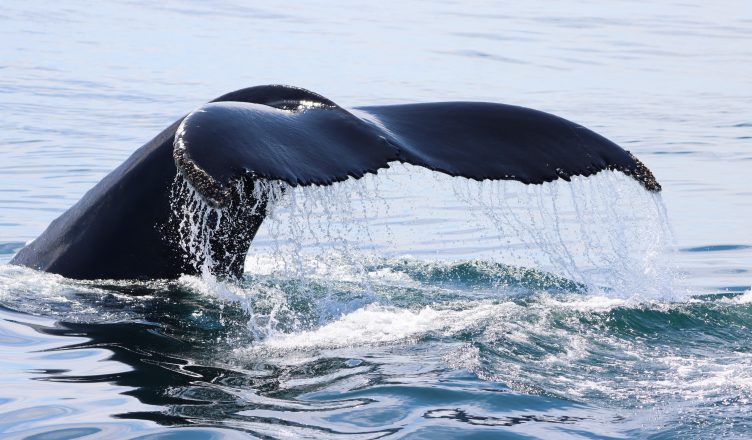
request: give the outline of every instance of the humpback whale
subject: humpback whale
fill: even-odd
[[[395,162],[413,164],[445,174],[479,180],[514,180],[531,185],[579,176],[590,176],[604,170],[619,171],[637,180],[648,192],[662,189],[650,170],[632,154],[592,130],[554,115],[518,106],[484,102],[444,102],[344,108],[320,95],[298,87],[272,85],[247,88],[228,93],[198,108],[165,129],[94,186],[78,202],[51,223],[41,235],[18,252],[10,262],[76,279],[143,279],[174,278],[199,271],[185,246],[181,246],[174,204],[187,203],[174,190],[176,178],[185,179],[209,205],[222,210],[221,234],[212,236],[213,272],[237,278],[242,274],[244,257],[266,214],[268,199],[253,189],[266,182],[279,181],[294,186],[327,185],[377,172]]]

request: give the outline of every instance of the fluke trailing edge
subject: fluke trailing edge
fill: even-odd
[[[578,175],[589,176],[604,170],[620,171],[632,177],[650,192],[662,189],[652,174],[635,156],[587,128],[553,115],[523,107],[481,102],[453,102],[361,107],[347,110],[319,95],[301,88],[273,85],[243,89],[222,96],[187,115],[164,130],[103,179],[76,204],[51,223],[43,233],[14,257],[10,262],[79,279],[140,279],[171,278],[198,271],[186,246],[181,245],[174,205],[187,202],[175,188],[177,179],[186,179],[210,205],[224,210],[223,231],[212,238],[213,270],[235,277],[242,273],[244,257],[265,216],[267,200],[256,189],[262,182],[283,181],[291,185],[326,185],[376,172],[391,162],[404,162],[447,174],[479,180],[515,180],[532,185]]]

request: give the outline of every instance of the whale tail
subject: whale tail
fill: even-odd
[[[293,185],[327,185],[350,178],[359,178],[387,167],[390,162],[403,162],[428,168],[437,172],[479,180],[515,180],[528,184],[538,184],[559,179],[569,180],[573,176],[589,176],[604,170],[616,170],[631,176],[650,191],[660,191],[661,187],[649,169],[630,153],[604,137],[580,125],[544,112],[511,105],[480,102],[453,102],[363,107],[348,110],[317,94],[296,88],[281,86],[265,86],[233,92],[190,113],[178,127],[174,142],[174,156],[178,167],[212,204],[223,205],[233,181],[244,175],[262,179],[283,181]]]
[[[213,272],[237,277],[242,274],[244,257],[273,200],[268,199],[269,182],[303,185],[326,185],[376,172],[394,162],[409,163],[450,175],[479,180],[516,180],[530,185],[615,169],[630,176],[651,192],[662,189],[653,175],[638,159],[609,140],[577,124],[544,112],[509,105],[477,102],[458,102],[359,107],[348,110],[313,92],[288,86],[260,86],[231,92],[203,106],[177,121],[135,152],[14,257],[10,262],[75,278],[147,279],[169,278],[198,273],[207,267]],[[199,236],[190,234],[199,229],[208,231]]]

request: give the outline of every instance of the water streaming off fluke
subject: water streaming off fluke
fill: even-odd
[[[249,275],[274,272],[278,276],[291,278],[348,279],[366,283],[373,276],[369,267],[380,258],[402,258],[408,261],[484,261],[545,271],[595,292],[604,291],[623,296],[642,294],[667,295],[671,290],[672,276],[668,248],[671,239],[661,195],[649,193],[621,174],[608,172],[589,178],[574,177],[571,182],[557,181],[540,185],[528,185],[507,181],[478,181],[441,175],[418,167],[399,165],[358,180],[354,179],[328,186],[293,187],[283,182],[256,180],[249,194],[240,182],[234,188],[235,202],[227,208],[212,207],[182,178],[176,179],[172,208],[179,220],[180,244],[193,265],[203,273],[217,272],[219,258],[212,243],[242,231],[242,216],[266,215],[251,245],[245,269]],[[225,265],[239,264],[231,257]]]

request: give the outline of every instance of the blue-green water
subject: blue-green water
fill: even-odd
[[[752,434],[752,193],[749,185],[752,85],[752,12],[746,2],[660,4],[547,2],[530,4],[444,2],[431,4],[375,3],[280,5],[188,2],[152,5],[129,2],[54,5],[9,1],[0,10],[0,294],[0,438],[749,438]],[[486,100],[539,108],[582,123],[631,150],[653,170],[665,189],[659,198],[648,195],[628,179],[611,174],[535,187],[461,181],[399,166],[368,179],[328,189],[301,190],[282,201],[253,244],[243,281],[228,283],[206,276],[154,282],[75,281],[6,264],[14,253],[145,141],[183,114],[226,91],[267,82],[309,87],[343,106],[441,100]]]

